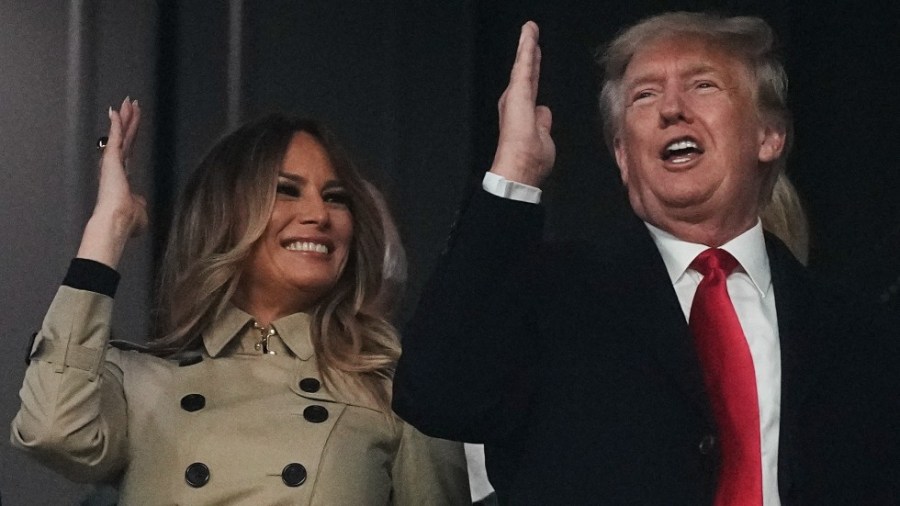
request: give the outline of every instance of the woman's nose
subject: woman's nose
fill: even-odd
[[[321,228],[329,223],[329,214],[327,204],[319,195],[311,195],[298,202],[298,220],[302,223],[315,224]]]

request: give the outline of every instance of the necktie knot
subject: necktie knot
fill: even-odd
[[[738,267],[739,263],[730,253],[722,249],[715,248],[711,248],[704,251],[697,256],[691,264],[691,267],[705,277],[715,271],[723,271],[726,276],[731,273]]]

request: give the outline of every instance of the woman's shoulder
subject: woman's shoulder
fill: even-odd
[[[361,381],[349,374],[340,371],[330,370],[323,377],[327,392],[336,401],[354,407],[376,411],[389,416],[392,412],[378,402],[378,392],[373,390],[379,389],[383,392],[391,392],[391,379],[381,377],[375,378],[369,378],[369,381]]]
[[[106,360],[120,366],[125,365],[129,371],[133,370],[136,372],[142,369],[163,369],[187,367],[201,363],[205,357],[201,350],[191,350],[174,353],[162,353],[150,345],[121,339],[113,339],[108,342]]]

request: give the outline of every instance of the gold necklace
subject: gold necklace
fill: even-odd
[[[276,355],[275,351],[269,349],[269,338],[278,334],[272,325],[263,326],[254,320],[253,323],[253,327],[260,332],[260,339],[255,345],[256,350],[268,355]]]

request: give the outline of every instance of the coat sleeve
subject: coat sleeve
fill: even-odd
[[[399,422],[402,433],[397,455],[394,461],[392,472],[393,489],[392,502],[393,506],[413,506],[426,505],[443,506],[470,505],[471,501],[465,455],[463,444],[426,436],[408,424]]]
[[[115,479],[125,464],[127,417],[121,370],[104,359],[109,335],[109,324],[113,299],[108,295],[63,284],[57,292],[33,345],[29,357],[30,361],[20,393],[21,405],[11,427],[11,443],[74,482],[93,482]],[[73,275],[71,267],[67,279]]]
[[[403,350],[394,380],[393,407],[400,416],[428,435],[470,442],[495,442],[508,440],[526,418],[538,346],[536,289],[533,285],[539,267],[532,259],[540,244],[542,231],[542,208],[538,205],[506,200],[478,190],[463,210],[451,233],[447,246],[410,322],[404,331]]]

